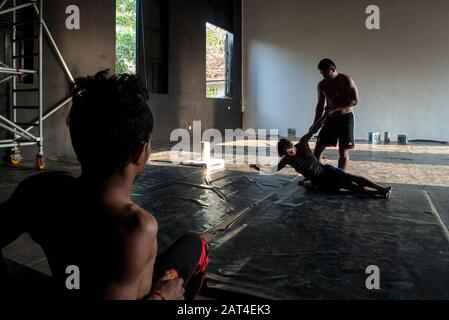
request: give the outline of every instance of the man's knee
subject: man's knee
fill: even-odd
[[[196,242],[200,241],[200,236],[198,234],[191,232],[185,234],[178,239],[178,241],[189,242]]]
[[[189,232],[180,237],[177,241],[178,242],[185,244],[190,244],[190,246],[195,247],[201,247],[203,242],[203,237],[198,234]]]
[[[177,242],[185,244],[185,248],[189,248],[193,252],[197,252],[199,257],[198,258],[198,265],[200,266],[201,272],[204,272],[209,262],[209,248],[208,243],[205,238],[197,234],[193,233],[187,233],[180,238]]]

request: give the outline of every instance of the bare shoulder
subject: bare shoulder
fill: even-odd
[[[127,204],[118,210],[118,214],[113,219],[114,229],[114,246],[111,252],[111,256],[114,267],[107,277],[103,295],[104,299],[133,299],[141,297],[141,289],[147,285],[151,286],[151,277],[149,281],[144,275],[151,274],[155,258],[157,254],[157,237],[158,225],[156,219],[148,212],[134,204]]]
[[[128,204],[120,211],[122,211],[115,223],[119,241],[119,253],[124,273],[131,277],[140,274],[145,267],[157,254],[157,240],[158,224],[154,216],[153,216],[145,210],[134,204]]]
[[[339,74],[341,75],[341,79],[346,83],[350,85],[354,84],[354,81],[352,77],[345,74]]]
[[[324,84],[325,86],[325,82],[326,80],[325,79],[321,80],[318,84],[318,86],[317,86],[319,90],[323,90]]]
[[[131,240],[137,238],[145,238],[147,239],[156,237],[158,229],[158,225],[157,221],[154,216],[142,208],[134,204],[129,204],[124,207],[119,224],[121,229],[125,236],[131,237]]]

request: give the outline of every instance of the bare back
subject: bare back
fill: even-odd
[[[153,270],[157,251],[157,221],[148,212],[131,203],[109,207],[100,202],[97,193],[77,179],[58,172],[48,172],[30,178],[21,183],[13,195],[4,205],[21,221],[23,228],[44,250],[50,265],[56,291],[64,295],[92,298],[121,299],[141,299],[151,291]],[[80,271],[80,290],[68,291],[64,284],[67,278],[66,267],[76,265]]]

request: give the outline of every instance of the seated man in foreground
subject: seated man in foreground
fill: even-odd
[[[360,194],[380,196],[384,198],[391,198],[392,187],[384,187],[373,182],[363,177],[357,176],[347,173],[342,170],[330,165],[322,165],[314,155],[309,146],[309,140],[320,128],[326,119],[326,114],[315,123],[307,134],[301,138],[299,143],[295,145],[290,141],[286,139],[281,139],[278,144],[278,153],[281,159],[277,167],[277,171],[281,170],[287,165],[292,166],[295,170],[306,178],[312,181],[313,185],[326,192],[336,192],[342,189],[348,190]],[[257,170],[261,170],[261,167],[257,165],[251,165],[251,167]]]
[[[153,126],[153,116],[146,102],[148,94],[138,76],[126,75],[109,77],[106,70],[93,77],[77,79],[72,89],[73,105],[67,120],[74,149],[81,164],[82,174],[78,179],[59,172],[48,172],[36,175],[20,183],[10,199],[0,205],[0,250],[26,231],[44,249],[52,272],[52,284],[59,297],[75,297],[101,299],[139,299],[172,300],[193,299],[202,286],[208,261],[206,241],[201,237],[191,234],[184,236],[163,254],[157,257],[157,239],[158,225],[156,219],[149,213],[132,202],[130,194],[133,184],[146,167],[150,153],[150,142]],[[80,290],[68,290],[66,283],[68,276],[65,269],[70,266],[78,266],[80,274]]]

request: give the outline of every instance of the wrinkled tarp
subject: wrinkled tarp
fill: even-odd
[[[138,181],[133,197],[137,203],[155,215],[159,223],[159,248],[162,252],[178,237],[187,231],[206,234],[243,211],[245,213],[229,227],[212,236],[208,280],[209,286],[220,290],[276,299],[381,299],[449,298],[449,244],[443,235],[441,227],[433,216],[423,192],[423,186],[395,185],[395,195],[390,201],[343,194],[325,194],[298,186],[294,176],[275,175],[269,176],[239,171],[227,170],[206,176],[202,169],[195,168],[164,166],[153,166],[151,170],[147,170]],[[366,268],[371,265],[379,266],[381,290],[368,290],[365,285],[367,277]],[[437,206],[448,207],[447,199],[448,189],[440,187],[425,187]]]

